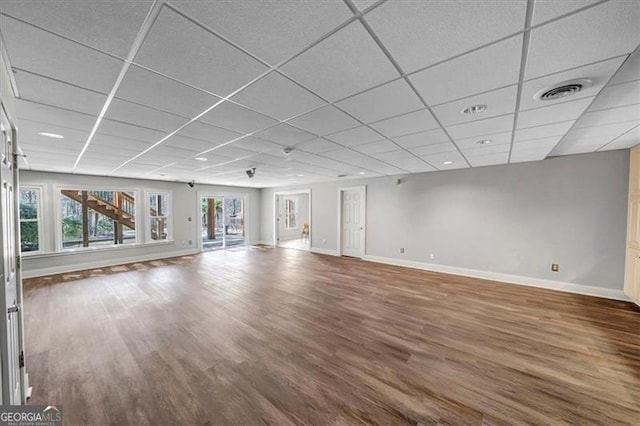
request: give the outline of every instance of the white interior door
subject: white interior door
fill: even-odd
[[[21,403],[21,362],[20,325],[21,317],[18,293],[18,259],[16,231],[16,192],[14,169],[14,162],[13,131],[3,111],[1,111],[1,128],[2,138],[0,150],[0,216],[1,224],[0,228],[3,256],[2,268],[0,272],[0,279],[2,286],[0,293],[0,351],[0,356],[2,368],[2,403],[6,405],[15,405]]]
[[[341,190],[341,254],[346,256],[363,257],[365,253],[365,211],[366,207],[365,190],[364,188],[349,189]]]

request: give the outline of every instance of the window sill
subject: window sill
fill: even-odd
[[[21,255],[23,259],[30,258],[42,258],[62,256],[84,254],[100,252],[117,251],[138,248],[167,245],[173,245],[175,241],[171,240],[169,241],[158,241],[132,244],[103,247],[92,247],[59,251],[53,252],[47,252],[33,253],[29,252],[23,253]]]

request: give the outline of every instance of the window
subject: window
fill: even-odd
[[[297,227],[297,203],[295,199],[289,198],[285,198],[285,229],[293,229]]]
[[[62,231],[61,246],[63,250],[79,248],[107,246],[136,243],[135,193],[128,191],[113,191],[62,189],[60,193],[61,207],[61,225]]]
[[[169,200],[169,195],[166,193],[151,192],[148,193],[149,207],[149,240],[156,241],[169,240],[168,214]]]
[[[41,191],[37,188],[21,188],[19,192],[20,225],[21,239],[21,250],[23,253],[30,252],[39,252],[41,249],[41,240],[40,233],[41,229],[40,220],[40,207]]]

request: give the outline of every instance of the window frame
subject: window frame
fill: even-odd
[[[284,228],[286,230],[291,230],[298,229],[299,225],[298,222],[299,210],[298,212],[299,197],[284,196],[284,217],[285,215]],[[290,226],[290,221],[292,214],[295,220],[295,226]],[[289,205],[291,201],[293,204],[293,212],[290,212]]]
[[[53,186],[53,194],[55,210],[54,215],[54,226],[55,230],[54,234],[55,238],[54,247],[55,252],[63,254],[68,253],[117,249],[121,248],[134,247],[140,244],[142,232],[145,225],[141,224],[145,222],[138,219],[142,217],[143,209],[139,201],[141,192],[139,188],[124,186],[119,187],[95,185],[79,185],[74,183],[72,184],[61,184]],[[65,249],[63,246],[61,200],[62,190],[96,191],[115,192],[133,192],[136,205],[135,210],[136,221],[135,238],[133,242],[125,244],[113,244],[98,246],[81,247]]]
[[[171,190],[144,189],[144,204],[145,226],[144,239],[145,243],[154,244],[172,242],[174,241],[172,205],[173,194]],[[164,217],[167,228],[167,239],[155,240],[151,238],[151,219],[155,217]],[[153,194],[166,196],[166,214],[163,216],[150,216],[151,205],[150,198]]]
[[[29,256],[41,254],[45,252],[44,247],[46,242],[42,239],[44,235],[43,230],[43,225],[44,221],[42,208],[43,202],[44,187],[37,185],[18,185],[19,198],[21,190],[34,190],[38,194],[36,203],[37,219],[23,219],[19,217],[20,226],[23,221],[37,222],[38,226],[38,250],[23,252],[20,250],[20,256]],[[20,233],[20,240],[22,243],[22,236]]]

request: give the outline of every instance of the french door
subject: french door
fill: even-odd
[[[246,241],[245,234],[245,222],[244,201],[241,196],[210,196],[206,195],[201,197],[200,203],[201,211],[201,250],[205,251],[236,246],[244,245]]]

